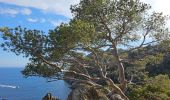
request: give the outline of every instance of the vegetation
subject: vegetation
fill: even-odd
[[[129,99],[132,100],[137,100],[135,99],[142,100],[169,100],[170,98],[170,80],[168,76],[166,75],[159,75],[157,76],[153,78],[153,77],[148,79],[145,84],[140,86],[141,85],[135,85],[129,86]]]
[[[169,52],[168,47],[169,32],[166,26],[167,15],[165,17],[162,13],[150,12],[150,5],[140,2],[140,0],[81,0],[79,4],[72,6],[71,10],[74,16],[68,24],[63,23],[54,29],[45,34],[41,31],[37,30],[29,30],[25,28],[17,27],[13,29],[5,27],[0,29],[4,41],[1,46],[4,50],[11,51],[18,55],[23,53],[30,61],[22,72],[26,76],[39,76],[49,78],[52,80],[68,80],[72,82],[71,86],[86,84],[92,86],[93,88],[89,87],[89,91],[94,89],[104,91],[108,98],[111,98],[113,94],[117,94],[125,100],[138,98],[140,97],[145,99],[149,96],[155,98],[169,98],[169,92],[167,88],[161,87],[159,81],[163,82],[163,84],[168,87],[169,80],[168,76],[156,76],[160,73],[166,73],[158,69],[159,72],[153,72],[161,62],[164,56]],[[152,48],[158,46],[164,47],[163,51],[159,49],[157,51]],[[128,88],[127,85],[131,83],[137,85]],[[148,78],[148,72],[150,76],[155,76],[155,78]],[[129,95],[129,98],[125,95]],[[152,82],[154,86],[151,85]],[[152,99],[156,100],[160,99]]]

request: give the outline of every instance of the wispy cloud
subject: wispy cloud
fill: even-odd
[[[14,9],[8,8],[4,9],[6,8],[0,8],[0,14],[6,14],[15,15],[19,13],[18,11]]]
[[[31,9],[25,8],[20,11],[23,15],[29,15],[33,12],[30,10]]]
[[[14,5],[26,7],[30,7],[42,10],[43,12],[47,12],[54,13],[56,14],[65,16],[70,18],[71,17],[70,6],[71,5],[72,5],[76,4],[80,2],[80,0],[0,0],[0,3],[12,4]],[[153,9],[157,11],[164,12],[166,14],[170,15],[170,5],[169,7],[170,1],[168,0],[141,0],[141,1],[149,3],[153,8]]]
[[[54,13],[60,15],[66,16],[67,17],[71,17],[70,6],[71,5],[79,3],[80,0],[0,0],[1,3],[11,4],[19,6],[28,7],[30,7],[42,10],[43,12],[47,12]]]
[[[62,19],[64,20],[60,19],[57,20],[53,19],[39,18],[27,18],[27,21],[33,23],[48,23],[56,27],[57,26],[58,26],[62,23],[67,23],[69,21],[67,20],[66,20]]]
[[[26,15],[30,15],[32,12],[30,9],[26,8],[19,8],[21,9],[17,8],[4,8],[0,7],[0,14],[4,14],[12,16],[16,16],[18,14]]]
[[[67,20],[49,20],[50,23],[54,26],[58,26],[62,23],[67,23],[69,21]]]
[[[34,18],[28,18],[27,21],[34,23],[38,22],[38,19]]]
[[[27,18],[27,21],[33,23],[45,23],[46,21],[46,19],[44,18]]]

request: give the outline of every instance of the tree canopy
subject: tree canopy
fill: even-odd
[[[112,94],[116,91],[123,99],[128,100],[127,96],[124,94],[127,88],[127,84],[131,82],[133,78],[129,78],[125,76],[125,70],[126,66],[125,62],[134,62],[137,60],[143,59],[147,55],[141,56],[138,58],[129,57],[127,53],[133,52],[133,54],[139,50],[143,51],[145,47],[151,45],[155,45],[166,42],[169,38],[169,31],[166,25],[166,20],[169,18],[161,13],[153,12],[150,11],[151,7],[150,5],[140,2],[140,0],[80,0],[79,4],[71,6],[71,10],[73,14],[73,17],[67,25],[63,23],[52,30],[49,30],[48,34],[44,34],[44,32],[37,30],[31,30],[24,28],[20,27],[12,28],[5,27],[0,29],[2,33],[2,37],[5,41],[0,45],[5,50],[13,52],[18,55],[22,54],[26,57],[28,57],[30,61],[22,72],[26,76],[39,76],[49,78],[55,80],[72,80],[74,84],[85,83],[90,84],[95,87],[100,87],[102,84],[97,83],[101,80],[104,80],[108,82],[110,87],[107,94]],[[116,72],[119,74],[117,78],[119,82],[116,84],[109,76],[110,73],[114,73],[109,69],[114,69],[116,66],[117,68]]]

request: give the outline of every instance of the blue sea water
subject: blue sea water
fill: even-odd
[[[67,96],[69,93],[70,92],[69,85],[63,81],[47,82],[44,78],[34,77],[24,78],[20,71],[23,70],[20,68],[0,68],[0,100],[3,98],[4,98],[7,100],[42,100],[42,98],[45,94],[49,92],[53,95],[57,97],[61,100],[66,100]]]

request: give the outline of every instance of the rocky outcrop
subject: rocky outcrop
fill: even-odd
[[[123,100],[120,95],[116,94],[117,95],[112,95],[111,97],[107,97],[107,96],[106,92],[105,92],[100,89],[95,88],[95,87],[83,84],[78,84],[80,85],[75,86],[72,90],[67,99],[68,100]]]
[[[52,95],[51,93],[47,93],[43,98],[42,100],[59,100],[59,99],[53,96]]]

